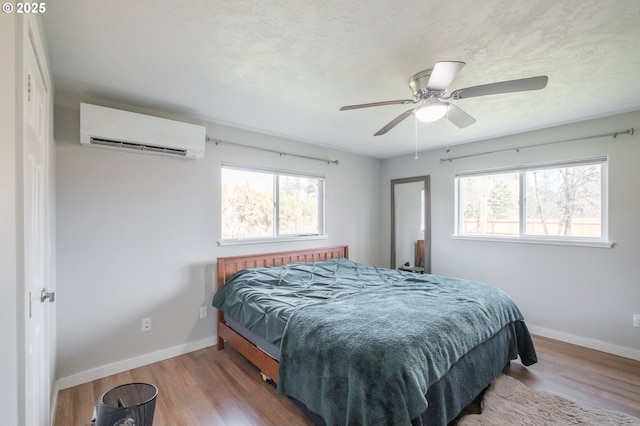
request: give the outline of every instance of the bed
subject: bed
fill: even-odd
[[[530,365],[537,361],[534,347],[520,311],[506,294],[495,288],[471,281],[379,268],[354,262],[348,259],[348,246],[219,258],[217,266],[218,287],[212,305],[218,309],[218,350],[230,344],[277,384],[278,393],[292,398],[316,425],[354,424],[447,425],[498,375],[509,361],[519,356],[523,364]]]

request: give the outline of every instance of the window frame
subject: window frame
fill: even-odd
[[[324,175],[287,170],[241,164],[222,162],[220,169],[220,237],[218,244],[219,246],[228,245],[251,244],[278,242],[325,239],[329,238],[326,233],[325,218],[325,211],[326,195],[325,191],[326,179]],[[274,202],[273,211],[273,224],[271,236],[257,237],[223,238],[223,215],[222,184],[223,186],[222,173],[223,169],[231,169],[239,171],[258,173],[263,173],[272,177]],[[280,195],[280,176],[305,178],[318,180],[318,233],[284,234],[279,234],[280,223],[280,219],[279,215],[280,209],[279,201]]]
[[[454,179],[455,194],[454,221],[454,232],[452,238],[457,239],[488,241],[562,245],[567,245],[610,248],[615,245],[609,241],[608,228],[608,166],[609,160],[608,156],[598,156],[558,161],[470,171],[456,172]],[[532,235],[526,233],[526,181],[525,177],[527,172],[549,169],[557,169],[591,164],[599,164],[601,168],[600,178],[601,198],[601,209],[600,213],[601,223],[601,237],[587,237],[552,235]],[[519,180],[518,208],[519,232],[517,236],[507,236],[464,234],[460,232],[462,216],[461,209],[460,178],[497,174],[517,172]]]

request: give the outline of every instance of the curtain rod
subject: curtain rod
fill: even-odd
[[[237,146],[245,148],[263,151],[272,153],[277,154],[281,156],[290,156],[305,159],[324,162],[329,164],[333,164],[338,165],[340,160],[332,160],[309,156],[284,152],[279,151],[266,148],[249,145],[233,142],[225,141],[218,139],[213,139],[206,135],[206,141],[215,143],[216,146],[221,144],[225,144]]]
[[[451,162],[455,160],[472,157],[497,153],[510,151],[514,151],[518,152],[522,149],[532,148],[537,147],[583,140],[605,137],[611,137],[616,138],[621,135],[632,135],[636,132],[633,127],[624,131],[614,132],[603,134],[575,138],[543,143],[529,145],[517,147],[507,148],[465,155],[454,157],[440,158],[441,163],[447,161]]]

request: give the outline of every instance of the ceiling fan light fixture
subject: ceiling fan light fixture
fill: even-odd
[[[449,109],[449,105],[442,102],[427,104],[419,108],[415,111],[415,115],[417,119],[423,122],[429,123],[434,122],[440,119],[446,115]]]

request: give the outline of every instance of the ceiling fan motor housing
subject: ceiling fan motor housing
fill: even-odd
[[[427,86],[430,80],[433,69],[427,69],[414,74],[409,80],[409,86],[413,93],[414,99],[417,101],[433,102],[437,101],[444,92],[444,90],[433,90],[428,88]]]
[[[418,99],[422,98],[422,96],[428,93],[427,85],[431,76],[433,69],[428,69],[419,72],[413,75],[409,80],[409,86],[415,98]]]

